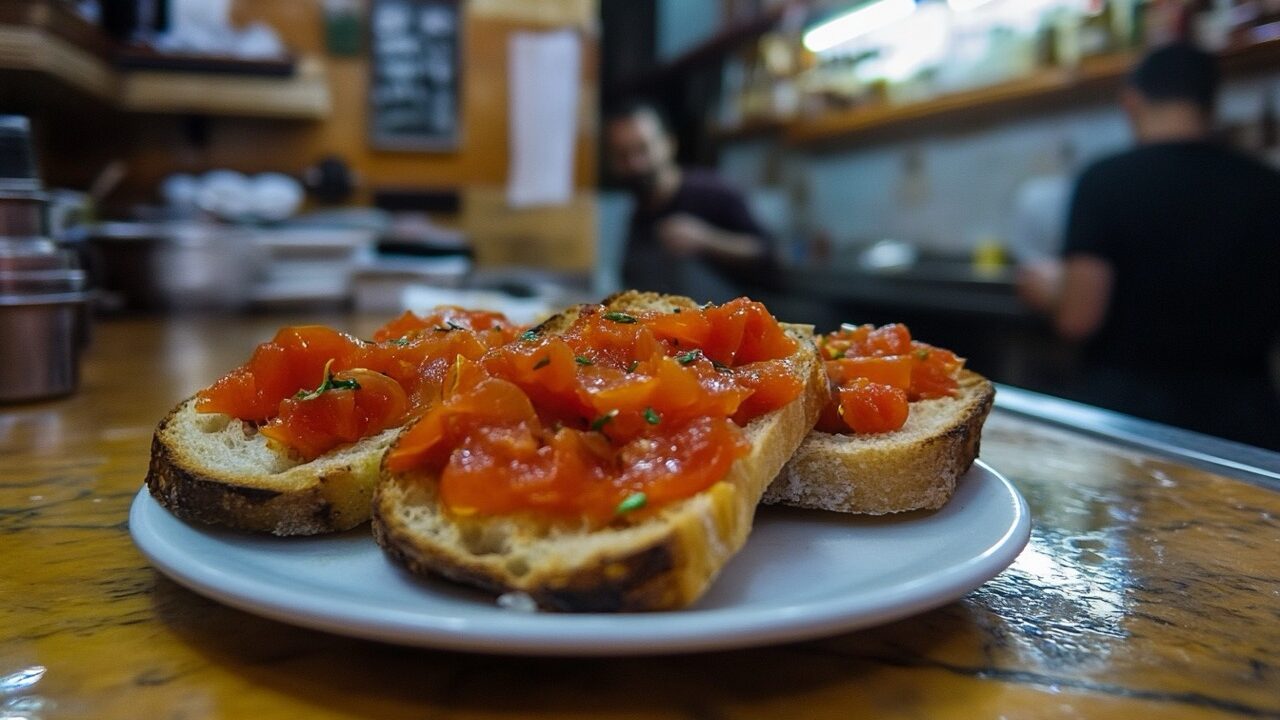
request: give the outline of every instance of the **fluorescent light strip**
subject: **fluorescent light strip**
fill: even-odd
[[[975,9],[990,2],[992,0],[947,0],[947,3],[954,12],[964,12]]]
[[[813,53],[822,52],[836,47],[856,38],[911,16],[915,9],[915,0],[876,0],[820,24],[806,32],[803,37],[804,46]]]

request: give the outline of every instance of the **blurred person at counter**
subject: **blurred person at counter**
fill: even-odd
[[[1019,292],[1027,302],[1049,314],[1060,336],[1082,343],[1082,371],[1078,387],[1067,393],[1080,400],[1138,416],[1264,447],[1280,449],[1280,396],[1272,364],[1280,323],[1280,173],[1211,139],[1219,76],[1213,56],[1181,43],[1155,50],[1137,66],[1120,98],[1137,140],[1137,147],[1094,163],[1079,177],[1072,200],[1061,259],[1024,268],[1019,277]]]
[[[754,217],[743,194],[709,171],[679,168],[675,160],[676,143],[656,108],[644,103],[630,103],[614,110],[606,115],[606,154],[613,176],[629,190],[635,202],[629,224],[622,271],[624,284],[630,288],[689,295],[700,300],[725,300],[767,284],[773,267],[772,240]]]

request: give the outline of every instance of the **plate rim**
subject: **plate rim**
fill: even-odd
[[[236,575],[204,563],[183,567],[175,562],[182,553],[173,549],[155,528],[149,514],[168,512],[153,499],[144,483],[131,504],[128,529],[135,546],[159,572],[188,589],[229,606],[287,624],[345,636],[409,646],[509,655],[540,656],[625,656],[725,650],[803,640],[874,626],[927,611],[963,597],[1010,566],[1030,539],[1030,512],[1025,500],[1010,481],[984,461],[977,460],[965,476],[978,469],[999,483],[1003,501],[1013,501],[1013,518],[1003,534],[980,553],[939,570],[892,585],[879,593],[868,610],[865,599],[851,601],[841,596],[765,608],[736,608],[627,614],[498,613],[487,619],[423,613],[420,609],[379,608],[370,614],[368,605],[350,599],[301,595],[257,579]],[[173,518],[199,534],[204,528]],[[655,621],[665,629],[654,634]]]

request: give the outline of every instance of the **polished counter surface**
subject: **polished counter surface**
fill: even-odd
[[[1124,444],[998,407],[986,426],[981,457],[1016,484],[1033,510],[1033,539],[1011,568],[957,603],[886,626],[813,641],[731,652],[617,659],[546,659],[488,656],[403,648],[300,629],[230,609],[184,589],[154,571],[129,541],[126,512],[145,475],[152,428],[173,404],[239,362],[285,318],[243,319],[188,318],[115,321],[98,325],[79,393],[64,399],[0,410],[0,718],[493,718],[500,717],[681,718],[1280,717],[1280,495],[1265,477],[1237,479]],[[376,319],[328,318],[344,328],[367,333]]]

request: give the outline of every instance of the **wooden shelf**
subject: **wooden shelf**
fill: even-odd
[[[1013,115],[1043,112],[1071,105],[1111,101],[1139,56],[1127,53],[1089,58],[1077,68],[1069,70],[1044,70],[1030,76],[995,85],[942,95],[924,101],[894,105],[886,103],[862,106],[789,121],[752,121],[739,128],[721,128],[714,133],[719,139],[735,139],[770,132],[779,133],[788,144],[799,145],[833,143],[852,144],[882,140],[927,130],[946,130],[1005,119]],[[1226,51],[1221,56],[1221,70],[1228,76],[1280,67],[1280,39],[1267,41]]]
[[[118,80],[113,69],[100,58],[43,29],[24,26],[0,25],[0,70],[24,71],[38,73],[52,78],[74,90],[100,100],[111,100],[117,92]]]
[[[781,118],[753,118],[745,122],[734,126],[721,126],[712,124],[708,131],[710,138],[718,142],[726,142],[773,136],[782,131],[790,124],[789,120]]]
[[[871,139],[887,131],[897,132],[915,129],[933,120],[948,125],[1004,118],[1012,113],[1035,109],[1046,109],[1071,103],[1108,98],[1125,76],[1133,61],[1130,55],[1093,57],[1074,70],[1044,70],[1027,77],[990,86],[941,95],[928,100],[897,105],[885,103],[858,107],[794,121],[785,127],[784,134],[787,142],[801,144],[837,140]]]
[[[170,113],[306,119],[321,119],[329,114],[330,98],[322,63],[317,58],[303,58],[299,62],[296,74],[291,77],[255,77],[220,74],[161,71],[131,71],[121,74],[120,104],[127,112]]]
[[[289,77],[253,77],[208,73],[156,71],[119,71],[104,59],[45,27],[31,24],[0,24],[0,78],[5,72],[35,73],[70,89],[126,111],[162,114],[188,114],[301,119],[319,119],[327,116],[332,104],[322,62],[314,58],[301,59],[296,75]]]

